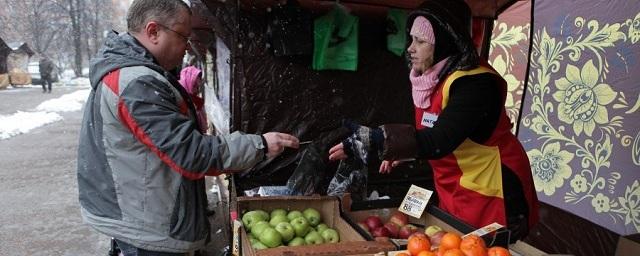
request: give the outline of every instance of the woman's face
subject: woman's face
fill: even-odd
[[[408,54],[409,54],[412,68],[419,74],[421,74],[433,65],[434,55],[434,45],[426,42],[425,40],[415,36],[411,36],[412,41],[410,45],[407,50]]]

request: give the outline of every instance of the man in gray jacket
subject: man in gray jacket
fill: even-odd
[[[199,132],[196,114],[188,95],[180,85],[175,75],[188,45],[191,32],[191,10],[181,0],[134,0],[127,14],[128,33],[122,34],[110,33],[98,55],[91,63],[90,76],[92,89],[85,107],[78,152],[78,182],[81,211],[84,221],[100,232],[115,238],[124,255],[184,255],[204,246],[210,235],[206,212],[205,175],[216,175],[222,172],[247,169],[267,157],[275,157],[287,147],[297,148],[299,141],[295,136],[274,132],[261,135],[244,135],[237,132],[227,136],[206,136]]]

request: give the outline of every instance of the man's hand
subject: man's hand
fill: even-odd
[[[267,146],[267,154],[266,154],[268,158],[272,158],[277,156],[282,153],[285,149],[285,147],[294,148],[298,149],[299,145],[299,141],[296,137],[289,134],[282,133],[276,132],[270,132],[262,135],[267,143],[266,148]]]

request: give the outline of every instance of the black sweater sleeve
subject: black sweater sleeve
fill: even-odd
[[[416,136],[418,147],[418,158],[439,159],[452,152],[467,138],[479,143],[485,142],[491,135],[495,128],[503,106],[500,91],[500,87],[493,74],[479,74],[457,78],[451,86],[449,101],[447,105],[443,110],[432,128],[425,128],[417,131]]]

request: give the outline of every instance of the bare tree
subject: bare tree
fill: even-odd
[[[81,76],[83,66],[91,56],[95,55],[103,40],[103,31],[111,27],[111,19],[110,15],[113,11],[111,0],[0,0],[0,36],[8,42],[17,41],[23,41],[29,43],[36,52],[54,57],[60,67],[62,63],[70,63],[76,76]]]
[[[52,42],[60,37],[60,32],[64,30],[64,24],[59,24],[56,19],[65,18],[58,15],[60,11],[55,1],[47,0],[0,0],[3,4],[2,20],[6,27],[7,31],[2,33],[12,37],[10,41],[21,41],[28,42],[34,50],[40,53],[46,53]]]

